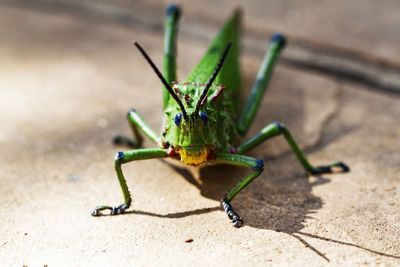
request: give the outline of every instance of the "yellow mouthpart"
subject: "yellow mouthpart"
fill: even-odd
[[[206,162],[207,162],[208,155],[209,153],[209,149],[206,147],[205,147],[198,153],[193,153],[189,152],[183,148],[181,148],[178,150],[180,155],[181,161],[182,162],[185,164],[194,166],[198,166]]]

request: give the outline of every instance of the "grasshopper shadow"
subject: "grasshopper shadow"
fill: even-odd
[[[321,208],[323,204],[321,198],[317,197],[312,194],[312,187],[329,182],[328,178],[320,177],[315,177],[309,178],[300,168],[296,173],[289,175],[283,175],[278,171],[272,169],[267,165],[263,174],[245,189],[239,193],[232,203],[237,211],[245,221],[245,225],[256,228],[273,230],[288,233],[294,233],[299,231],[304,227],[303,223],[308,217],[308,215]],[[185,169],[177,166],[169,165],[178,172],[189,182],[198,188],[201,195],[207,198],[219,201],[225,192],[231,188],[243,177],[248,173],[248,170],[226,165],[211,166],[205,167],[200,170],[200,178],[196,179],[192,174]],[[281,166],[283,166],[288,163],[285,159]],[[270,162],[274,164],[277,162]]]
[[[357,244],[308,233],[302,231],[306,220],[312,219],[311,215],[323,207],[323,200],[312,193],[313,187],[329,183],[330,179],[320,176],[307,176],[294,158],[290,158],[286,153],[280,157],[268,160],[267,165],[262,175],[235,197],[232,204],[244,220],[245,226],[249,226],[254,228],[271,230],[288,234],[325,261],[330,262],[329,255],[307,242],[304,238],[311,238],[345,246],[357,248],[381,256],[400,260],[400,256],[390,254],[364,247]],[[246,170],[226,165],[212,166],[201,168],[199,182],[186,169],[172,165],[171,166],[189,182],[198,188],[202,196],[219,201],[224,192],[228,190],[246,174]],[[216,211],[215,207],[208,211]],[[335,175],[339,180],[341,175]],[[288,168],[288,164],[295,167]],[[226,216],[227,225],[229,220]]]

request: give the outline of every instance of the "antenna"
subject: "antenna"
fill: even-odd
[[[206,84],[205,88],[202,93],[196,105],[195,113],[196,115],[199,111],[204,99],[205,99],[210,88],[215,79],[223,65],[225,59],[227,55],[232,44],[232,41],[230,41],[227,45],[223,52],[222,56],[220,57],[219,61],[212,74],[210,78]]]
[[[166,88],[167,90],[175,100],[178,104],[182,112],[182,114],[185,120],[187,121],[190,119],[189,118],[183,105],[181,101],[158,69],[155,65],[154,63],[148,55],[140,45],[136,42],[134,44],[138,49],[147,61],[153,70],[159,78]]]

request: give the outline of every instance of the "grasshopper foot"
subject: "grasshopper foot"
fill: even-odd
[[[125,136],[118,135],[113,137],[112,142],[114,145],[123,146],[130,148],[138,148],[142,145],[140,143],[132,139]]]
[[[333,173],[345,173],[350,171],[350,169],[345,163],[341,162],[335,162],[335,163],[328,165],[320,166],[313,168],[310,172],[310,174],[316,175],[320,174]]]
[[[115,207],[107,206],[99,206],[94,209],[91,214],[93,215],[91,216],[102,216],[106,215],[101,212],[101,211],[106,210],[110,210],[110,214],[108,215],[116,215],[121,214],[125,212],[125,210],[129,208],[129,206],[125,204],[121,204],[121,205]]]
[[[243,221],[240,217],[233,209],[231,205],[227,200],[228,199],[224,198],[221,200],[221,204],[225,212],[231,221],[234,227],[238,228],[242,226],[243,222]]]

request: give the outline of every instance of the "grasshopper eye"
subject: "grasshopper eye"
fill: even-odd
[[[202,111],[198,113],[200,114],[199,115],[204,124],[207,124],[208,120],[208,117],[206,113]]]
[[[182,113],[180,112],[175,116],[174,121],[176,125],[177,126],[179,127],[181,123],[182,119]]]

